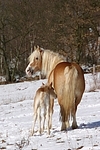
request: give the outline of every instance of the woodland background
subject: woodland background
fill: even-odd
[[[52,50],[64,55],[68,61],[75,61],[80,64],[83,64],[89,66],[96,65],[100,65],[100,0],[42,0],[0,0],[0,76],[5,76],[7,81],[14,81],[16,75],[23,76],[25,73],[25,69],[28,63],[27,59],[33,50],[34,45],[39,45],[43,48]]]

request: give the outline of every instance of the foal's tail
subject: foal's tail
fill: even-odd
[[[76,70],[75,66],[71,65],[72,66],[67,66],[64,71],[65,80],[64,85],[65,83],[63,91],[62,105],[61,110],[62,121],[64,122],[67,121],[69,122],[69,120],[73,113],[75,113],[75,88],[77,83],[78,73],[77,68]]]

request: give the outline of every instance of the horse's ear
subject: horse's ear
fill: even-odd
[[[40,51],[41,55],[42,55],[44,51],[41,49],[39,45],[38,46],[37,44],[36,49]]]
[[[39,50],[40,50],[40,46],[38,45],[36,46],[34,46],[34,50],[38,49]]]
[[[41,54],[42,55],[44,51],[40,48],[39,49],[39,50]]]
[[[40,46],[38,45],[37,44],[37,49],[41,50],[40,49]]]

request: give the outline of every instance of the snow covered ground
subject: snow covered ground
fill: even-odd
[[[78,107],[77,116],[77,120],[79,128],[74,130],[69,129],[69,130],[65,132],[66,131],[60,132],[61,123],[59,120],[59,106],[57,100],[55,100],[53,119],[53,128],[52,128],[50,136],[47,135],[46,130],[41,136],[36,133],[34,136],[30,136],[32,126],[33,116],[33,98],[36,91],[40,86],[42,82],[46,83],[46,80],[42,80],[12,84],[4,85],[0,85],[0,150],[57,150],[80,150],[78,149],[85,150],[100,150],[100,87],[99,89],[100,83],[100,74],[96,75],[96,77],[90,74],[88,76],[86,73],[85,77],[86,83],[86,88],[81,102]],[[37,123],[36,126],[37,128]]]

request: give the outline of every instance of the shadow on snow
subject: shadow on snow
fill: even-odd
[[[83,123],[84,124],[80,124],[79,129],[90,128],[88,129],[100,127],[100,121],[95,121],[97,122],[93,122],[85,124]]]

